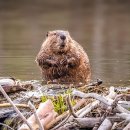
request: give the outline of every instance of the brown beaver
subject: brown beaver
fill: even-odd
[[[48,81],[56,82],[61,83],[78,83],[82,82],[83,83],[87,83],[90,81],[91,73],[90,67],[89,60],[87,55],[81,46],[75,41],[70,36],[68,31],[56,30],[55,31],[51,31],[47,33],[47,36],[41,47],[41,48],[36,58],[36,61],[40,67],[42,71],[42,75],[45,80]]]

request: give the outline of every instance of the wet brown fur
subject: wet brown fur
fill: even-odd
[[[49,32],[47,37],[43,43],[39,52],[36,58],[36,60],[41,69],[43,78],[47,81],[52,81],[60,83],[77,83],[81,82],[83,83],[87,83],[90,81],[91,73],[90,67],[89,60],[87,55],[81,46],[81,45],[72,39],[67,31],[55,30],[57,31],[53,31]],[[62,49],[61,45],[63,42],[58,35],[63,34],[66,36],[65,42],[64,40],[65,45]]]

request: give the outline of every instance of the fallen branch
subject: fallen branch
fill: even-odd
[[[44,130],[44,129],[43,125],[42,125],[40,120],[36,112],[36,109],[34,105],[29,101],[28,104],[34,115],[37,122],[39,126],[39,130]]]
[[[87,89],[93,88],[102,84],[104,82],[102,81],[103,80],[97,79],[98,80],[93,82],[83,86],[82,84],[82,86],[78,86],[78,88],[82,89],[82,90],[86,88]],[[76,88],[77,88],[77,87],[76,86]]]
[[[100,121],[100,117],[96,118],[92,118],[87,117],[83,118],[74,118],[74,120],[77,124],[78,122],[78,125],[82,128],[93,128],[95,125],[95,123]]]
[[[123,130],[129,130],[130,128],[130,124],[129,122]]]
[[[111,104],[110,101],[109,103],[107,99],[100,95],[95,93],[90,93],[86,94],[82,92],[75,89],[74,89],[72,93],[75,97],[76,96],[83,98],[94,98],[98,100],[107,105],[111,105]]]
[[[112,128],[112,124],[110,120],[106,118],[102,123],[98,129],[99,130],[110,130]]]
[[[68,95],[66,101],[67,101],[70,114],[74,116],[73,117],[77,118],[78,117],[75,113],[73,108],[71,104],[70,97],[70,95]]]
[[[100,102],[99,101],[95,101],[91,103],[86,106],[81,110],[80,110],[75,114],[78,114],[78,116],[79,117],[81,117],[79,118],[83,117],[88,113],[97,107],[98,107],[98,106]],[[78,113],[80,113],[79,115]]]
[[[0,123],[0,125],[1,125],[10,129],[10,130],[14,130],[14,129],[7,125],[2,123]]]
[[[50,130],[56,130],[60,127],[64,125],[68,120],[71,115],[69,114],[66,118],[53,128]]]
[[[127,109],[130,109],[130,101],[118,101],[118,104]]]
[[[127,120],[125,121],[130,122],[130,114],[124,113],[117,113],[116,115],[121,118]]]
[[[28,108],[30,107],[26,104],[13,104],[17,107]],[[0,107],[11,107],[13,106],[9,103],[2,103],[4,104],[0,104]]]

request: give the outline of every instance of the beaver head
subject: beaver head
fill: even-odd
[[[47,36],[45,42],[43,43],[43,47],[47,46],[52,51],[50,52],[56,53],[63,54],[61,53],[66,53],[70,48],[70,44],[71,38],[68,31],[56,30],[54,31],[49,31],[47,34]]]

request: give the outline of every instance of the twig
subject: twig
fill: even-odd
[[[0,123],[0,125],[1,125],[8,128],[12,130],[14,130],[14,129],[7,125],[2,123]]]
[[[40,120],[36,112],[36,109],[34,105],[29,101],[28,104],[34,115],[37,122],[39,126],[39,130],[44,130],[44,129],[43,125],[42,125]]]
[[[73,108],[71,104],[70,97],[70,95],[67,96],[67,101],[70,114],[72,114],[76,119],[78,117],[75,113]]]
[[[129,130],[130,128],[130,124],[129,122],[123,130]]]
[[[130,101],[118,101],[118,104],[125,108],[125,109],[129,109],[130,107]]]
[[[68,120],[71,115],[69,114],[65,119],[56,126],[50,130],[56,130],[60,127],[65,124],[66,120],[67,122]]]
[[[122,121],[116,124],[115,128],[117,128],[121,126],[121,127],[127,123],[125,120]]]
[[[80,87],[81,89],[88,88],[86,89],[90,88],[94,88],[93,87],[101,85],[103,82],[102,80],[98,79],[97,80],[97,81],[90,83],[86,85]]]
[[[30,129],[31,130],[33,130],[32,126],[30,125],[26,119],[18,109],[14,104],[10,98],[9,97],[4,90],[0,84],[0,90],[1,92],[8,101],[13,107],[16,112],[28,126]]]
[[[93,128],[97,121],[98,123],[100,121],[100,117],[86,117],[84,118],[74,118],[74,120],[77,124],[78,122],[78,125],[82,128]]]
[[[72,93],[73,95],[83,98],[94,98],[102,102],[107,105],[111,105],[110,101],[109,103],[108,100],[106,98],[96,93],[89,93],[87,94],[82,92],[75,89],[74,89]]]
[[[30,107],[26,104],[15,104],[16,107],[21,107],[28,108]],[[13,106],[9,103],[2,103],[4,104],[0,104],[0,107],[9,107]]]
[[[98,106],[100,102],[99,101],[95,101],[91,103],[84,107],[84,110],[83,108],[82,113],[81,111],[78,117],[81,117],[79,118],[83,117],[88,113],[94,109]],[[78,112],[77,113],[78,115]]]
[[[112,127],[111,130],[115,130],[116,128],[117,122],[114,122]]]
[[[117,113],[116,114],[117,116],[121,118],[126,120],[126,121],[130,122],[130,114],[124,113],[119,113],[121,114]]]

